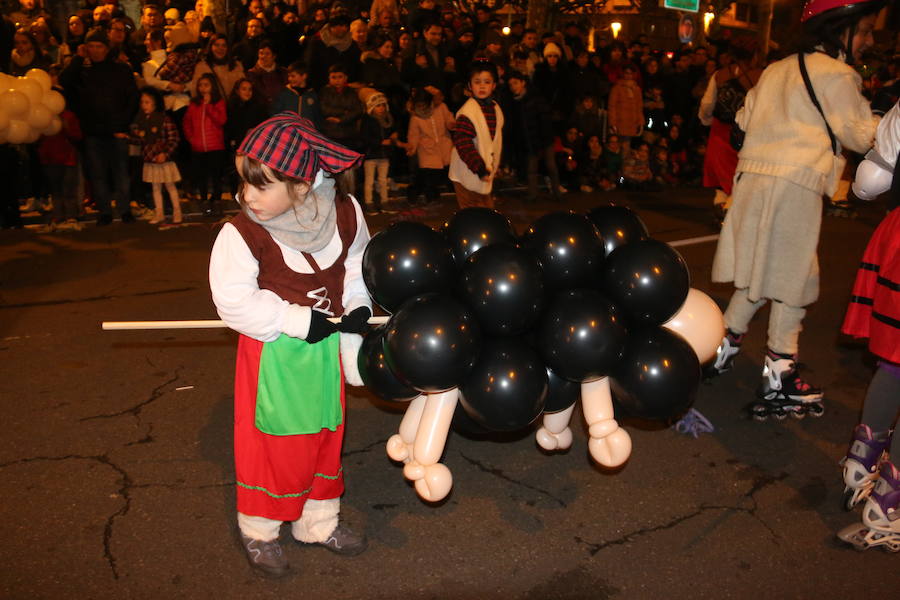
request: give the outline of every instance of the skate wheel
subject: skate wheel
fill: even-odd
[[[821,417],[824,413],[824,405],[815,403],[808,406],[808,414],[815,418]]]
[[[892,543],[887,543],[885,546],[886,551],[893,553],[897,553],[900,552],[900,542],[890,542]]]
[[[779,410],[777,411],[772,413],[772,416],[774,416],[776,420],[780,421],[784,421],[787,417],[787,415],[783,410]]]
[[[795,410],[791,410],[790,413],[791,417],[795,419],[796,420],[801,420],[806,416],[806,412],[801,409],[797,410],[796,408]]]

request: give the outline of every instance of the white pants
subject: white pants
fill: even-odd
[[[768,328],[768,348],[775,352],[785,354],[797,354],[799,335],[802,330],[802,321],[806,313],[806,308],[790,306],[774,300],[771,304]],[[724,315],[726,326],[736,334],[743,334],[747,332],[750,321],[756,312],[766,303],[768,299],[761,299],[756,302],[751,302],[748,298],[748,289],[737,289],[731,299]]]
[[[366,206],[373,206],[373,199],[374,195],[373,190],[377,171],[377,178],[378,190],[381,203],[387,203],[388,199],[388,175],[390,163],[389,159],[370,159],[364,161],[364,197]]]
[[[292,535],[298,541],[309,543],[325,542],[337,526],[340,507],[340,498],[325,500],[307,500],[304,505],[301,517],[291,523]],[[241,532],[246,536],[254,539],[268,542],[277,539],[282,522],[262,517],[242,514],[238,512],[238,524]]]

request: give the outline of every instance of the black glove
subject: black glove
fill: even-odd
[[[333,323],[322,313],[312,309],[308,334],[305,339],[306,342],[311,344],[316,343],[326,338],[338,330],[337,325]]]
[[[337,330],[344,333],[351,333],[364,334],[368,332],[370,328],[368,320],[372,315],[371,310],[367,307],[359,307],[350,312],[343,315],[341,321],[337,326]]]

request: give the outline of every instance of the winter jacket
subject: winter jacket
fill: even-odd
[[[419,166],[423,168],[439,169],[449,165],[451,152],[453,145],[450,133],[456,124],[454,118],[445,104],[442,103],[432,110],[431,115],[427,118],[412,114],[410,119],[407,138],[411,149],[417,154]]]
[[[322,125],[322,117],[320,109],[318,95],[315,90],[311,88],[307,88],[300,90],[287,84],[279,93],[270,108],[271,115],[286,111],[296,112],[302,117],[306,118],[313,122],[317,129],[321,129]]]
[[[207,152],[225,149],[224,134],[224,127],[226,120],[226,107],[224,99],[214,103],[191,102],[184,117],[183,126],[185,137],[194,152]]]
[[[614,84],[610,93],[608,104],[608,115],[610,127],[619,135],[633,137],[639,135],[644,124],[643,107],[643,99],[641,90],[633,80],[621,79]]]
[[[287,72],[285,68],[277,66],[269,71],[262,68],[257,64],[247,72],[247,77],[252,83],[257,92],[262,98],[265,104],[269,107],[273,104],[278,95],[287,83]]]
[[[393,143],[390,145],[382,145],[383,140],[390,138],[397,130],[396,125],[392,123],[389,127],[382,126],[378,119],[371,115],[362,116],[360,136],[363,147],[363,151],[367,160],[372,159],[389,159],[394,153],[396,147]]]
[[[249,130],[255,127],[269,117],[267,109],[261,102],[253,99],[246,102],[239,99],[229,102],[227,109],[227,120],[225,126],[225,134],[227,145],[231,151],[235,151],[243,140]]]
[[[359,121],[363,113],[363,107],[356,90],[345,86],[341,91],[329,85],[322,88],[320,95],[320,107],[323,118],[322,131],[325,136],[353,148],[357,148],[359,144]],[[328,121],[329,116],[338,118],[339,122]]]
[[[554,135],[549,106],[544,98],[536,92],[527,90],[525,95],[520,98],[511,100],[508,105],[509,114],[506,123],[509,146],[531,154],[544,150],[552,144]]]
[[[138,93],[133,74],[129,66],[110,57],[100,63],[87,63],[82,56],[75,56],[67,68],[60,73],[59,80],[65,92],[67,103],[77,115],[85,136],[111,136],[115,133],[126,133],[138,106]]]
[[[180,139],[177,127],[170,117],[164,113],[155,113],[148,115],[141,113],[136,118],[132,126],[131,142],[141,145],[142,149],[142,157],[145,162],[155,163],[157,156],[161,153],[166,155],[166,160],[170,160],[178,146]],[[161,131],[152,131],[153,127],[158,127]],[[162,119],[157,119],[158,115],[162,115]]]
[[[62,127],[59,132],[51,136],[42,136],[38,148],[39,161],[43,165],[52,165],[77,166],[78,162],[78,153],[74,143],[80,141],[83,136],[77,117],[71,110],[65,109],[60,115]]]

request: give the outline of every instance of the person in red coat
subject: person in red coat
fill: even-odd
[[[198,188],[199,200],[207,215],[216,214],[219,209],[225,165],[225,152],[224,129],[226,121],[226,105],[212,74],[208,73],[201,76],[197,82],[194,96],[187,110],[183,124],[184,134],[192,149],[193,180]],[[212,180],[212,195],[208,197],[209,184]]]

